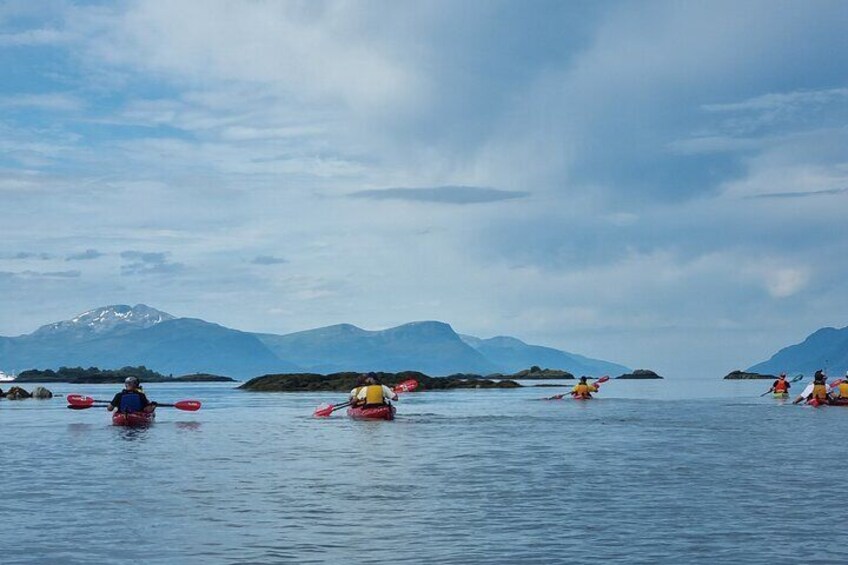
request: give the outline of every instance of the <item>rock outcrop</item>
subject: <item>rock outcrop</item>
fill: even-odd
[[[42,386],[38,386],[33,389],[31,394],[32,398],[39,399],[49,399],[53,397],[53,393],[49,390]]]
[[[617,379],[662,379],[664,378],[653,371],[641,369],[637,369],[630,373],[623,374],[615,378]]]
[[[249,391],[270,392],[289,392],[322,391],[347,392],[354,388],[361,373],[351,372],[343,372],[326,375],[307,373],[268,375],[252,379],[237,388]],[[382,383],[390,387],[409,379],[414,379],[419,382],[418,390],[440,390],[482,388],[514,388],[522,386],[511,380],[494,380],[471,376],[465,378],[449,377],[432,377],[418,372],[408,371],[397,373],[376,373]]]
[[[739,370],[735,370],[730,373],[723,378],[726,380],[741,380],[764,379],[769,379],[774,380],[778,378],[774,375],[756,373],[752,372],[746,372]]]
[[[31,394],[25,390],[16,386],[12,386],[6,394],[5,398],[9,400],[20,400],[24,399],[31,398]]]

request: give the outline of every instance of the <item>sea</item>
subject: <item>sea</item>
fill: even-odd
[[[848,480],[848,407],[811,408],[760,396],[770,382],[668,379],[651,381],[609,381],[591,402],[541,400],[566,388],[529,386],[511,390],[422,391],[402,395],[395,422],[351,421],[342,410],[323,420],[311,416],[317,405],[345,401],[340,393],[254,393],[235,389],[233,383],[149,384],[145,392],[159,403],[195,398],[204,404],[196,413],[160,407],[155,425],[141,429],[114,428],[105,409],[67,410],[65,398],[0,402],[0,537],[0,564],[150,563],[257,564],[288,563],[484,563],[804,564],[848,562],[845,485]],[[46,384],[57,396],[78,393],[109,400],[119,386]]]

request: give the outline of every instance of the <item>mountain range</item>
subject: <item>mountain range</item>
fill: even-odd
[[[811,375],[817,370],[822,369],[830,376],[843,376],[848,370],[848,326],[840,329],[828,327],[817,330],[806,338],[803,342],[783,348],[766,361],[754,365],[747,370],[751,372],[769,374],[778,374],[783,371],[789,374],[800,373]]]
[[[13,337],[0,337],[0,369],[5,371],[80,366],[107,369],[141,365],[164,374],[208,373],[244,378],[273,373],[363,371],[395,372],[413,370],[436,376],[460,373],[513,373],[534,365],[589,376],[612,375],[630,372],[628,367],[551,348],[527,344],[513,337],[480,338],[458,334],[446,323],[434,321],[415,322],[379,331],[365,330],[349,324],[341,324],[283,335],[244,332],[194,318],[178,318],[140,303],[136,306],[116,305],[94,309],[67,320],[45,325],[30,334]]]

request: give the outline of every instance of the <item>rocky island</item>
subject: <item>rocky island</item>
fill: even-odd
[[[56,371],[50,370],[28,370],[19,374],[14,383],[45,383],[56,382],[76,384],[104,384],[123,383],[127,377],[137,377],[142,384],[153,383],[208,382],[236,382],[230,377],[206,374],[194,374],[175,377],[162,375],[143,366],[138,367],[125,367],[114,370],[104,370],[94,367],[86,369],[79,367],[74,368],[62,367]]]
[[[650,370],[641,369],[637,369],[630,373],[623,374],[615,378],[618,379],[661,379],[665,378]]]
[[[542,369],[536,365],[528,369],[520,371],[516,373],[506,375],[498,373],[488,375],[485,377],[489,379],[534,380],[563,379],[575,379],[574,375],[567,371],[556,369]]]
[[[287,392],[322,391],[347,392],[354,388],[357,380],[362,373],[354,372],[341,372],[327,375],[303,373],[267,375],[251,379],[237,388],[244,390],[258,392]],[[376,373],[383,384],[390,387],[409,379],[414,379],[419,382],[418,390],[438,390],[492,388],[507,389],[521,387],[518,383],[508,379],[502,380],[494,380],[475,375],[455,375],[447,377],[431,377],[422,373],[413,371],[407,371],[396,373]]]
[[[774,375],[756,373],[752,372],[745,372],[740,370],[736,370],[723,377],[724,380],[755,380],[753,379],[774,380],[778,378]]]

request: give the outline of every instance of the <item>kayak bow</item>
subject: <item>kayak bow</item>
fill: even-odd
[[[155,412],[117,412],[112,415],[112,423],[114,426],[133,427],[138,427],[147,426],[153,423],[155,419]]]
[[[388,405],[365,407],[349,407],[347,410],[347,415],[353,419],[376,420],[393,420],[395,415],[396,410],[394,406],[386,404]]]

